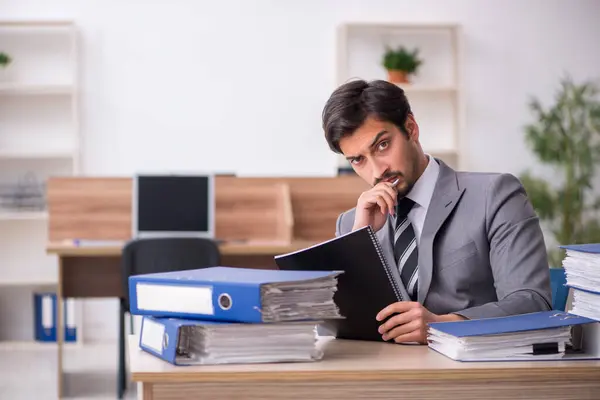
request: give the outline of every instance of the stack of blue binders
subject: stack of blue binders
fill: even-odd
[[[316,345],[316,325],[325,320],[342,318],[334,299],[339,271],[288,271],[239,268],[221,266],[192,270],[136,275],[129,277],[130,314],[143,316],[139,344],[141,349],[175,365],[311,361],[320,360],[323,355]]]
[[[576,244],[561,246],[566,252],[563,264],[566,277],[566,285],[573,290],[573,302],[572,313],[600,321],[600,243],[591,243],[587,244]]]

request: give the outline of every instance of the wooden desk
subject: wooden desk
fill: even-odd
[[[291,242],[261,241],[238,241],[224,242],[219,245],[219,250],[223,256],[246,256],[250,255],[269,256],[295,251],[300,249],[317,243],[316,241],[300,240],[296,240]],[[120,245],[110,245],[100,246],[96,245],[86,246],[77,246],[63,242],[50,242],[47,247],[48,254],[55,254],[61,257],[76,257],[80,256],[87,257],[120,256],[124,242]]]
[[[108,297],[119,298],[124,297],[121,273],[121,255],[122,245],[104,246],[76,246],[62,242],[48,243],[47,253],[58,255],[57,316],[57,337],[58,359],[57,363],[58,379],[58,398],[62,397],[63,390],[62,385],[63,380],[62,361],[63,337],[63,301],[64,297],[73,298],[104,298]],[[233,266],[276,268],[273,258],[276,255],[293,251],[303,248],[315,243],[308,241],[295,241],[290,243],[261,241],[250,241],[246,242],[226,242],[219,245],[222,256],[222,265]]]
[[[138,384],[138,397],[145,400],[203,399],[292,399],[412,399],[520,399],[569,400],[598,399],[600,391],[600,361],[580,361],[469,363],[455,362],[423,346],[406,346],[384,343],[336,340],[323,340],[325,355],[322,361],[311,363],[302,363],[176,367],[140,350],[137,335],[130,335],[128,342],[128,355],[132,380]]]

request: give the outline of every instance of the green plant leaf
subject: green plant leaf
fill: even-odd
[[[579,238],[578,243],[600,243],[600,222],[596,219],[591,220],[583,221],[583,226],[581,231],[579,234]]]
[[[529,99],[528,106],[532,116],[532,122],[524,126],[524,141],[540,162],[554,167],[556,174],[549,182],[533,177],[527,170],[522,174],[521,179],[535,210],[547,226],[557,242],[561,244],[600,242],[600,220],[598,214],[600,210],[600,198],[597,193],[599,188],[593,186],[597,179],[597,169],[600,163],[600,86],[598,82],[589,80],[578,84],[568,75],[561,79],[552,104],[545,106],[536,98]],[[565,254],[558,249],[549,249],[548,256],[552,265],[557,266]]]
[[[3,67],[11,63],[12,61],[11,57],[7,54],[3,52],[0,52],[0,66],[4,66]]]
[[[554,218],[557,207],[557,198],[551,190],[549,184],[545,181],[534,177],[527,171],[519,177],[533,206],[541,219],[550,219]]]
[[[422,64],[423,60],[419,58],[419,50],[417,47],[411,51],[402,46],[394,49],[387,47],[382,59],[382,65],[389,70],[400,70],[409,73],[415,73]]]
[[[565,256],[565,252],[563,249],[557,248],[559,249],[552,249],[548,250],[547,254],[548,258],[549,266],[553,268],[558,268],[562,266],[562,262]]]

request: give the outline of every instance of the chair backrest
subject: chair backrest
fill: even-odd
[[[550,277],[552,296],[553,305],[553,309],[556,310],[565,311],[568,295],[569,289],[566,285],[566,277],[564,268],[550,268]]]
[[[205,268],[219,265],[221,261],[221,255],[217,243],[211,239],[203,238],[150,238],[131,240],[125,245],[122,252],[122,280],[125,295],[124,302],[125,310],[129,312],[129,289],[128,280],[131,275]]]

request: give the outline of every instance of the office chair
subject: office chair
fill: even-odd
[[[211,239],[201,238],[152,238],[150,239],[140,239],[129,241],[122,250],[122,281],[124,296],[120,301],[119,318],[119,347],[118,384],[118,398],[121,399],[127,388],[126,366],[125,359],[125,314],[130,312],[129,291],[128,279],[131,275],[186,270],[218,266],[221,261],[221,255],[217,243]]]

